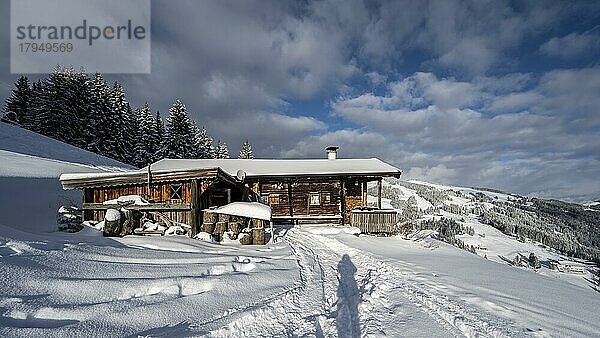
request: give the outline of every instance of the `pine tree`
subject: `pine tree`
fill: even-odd
[[[30,110],[31,88],[29,83],[29,79],[22,74],[15,83],[15,89],[13,89],[10,97],[6,99],[5,103],[4,112],[7,119],[17,123],[22,126],[26,120]]]
[[[190,120],[185,106],[178,98],[169,110],[169,115],[167,119],[165,143],[165,156],[169,158],[193,158],[196,152],[195,147],[195,132],[193,123]]]
[[[41,110],[37,108],[41,105],[41,100],[44,90],[42,81],[38,80],[32,84],[31,89],[31,95],[29,103],[29,108],[27,113],[23,117],[22,127],[32,131],[39,132],[39,128],[40,124],[38,115],[37,114]]]
[[[62,71],[65,83],[65,88],[62,94],[63,115],[63,119],[70,124],[63,129],[63,138],[69,143],[81,148],[85,148],[87,144],[87,129],[90,119],[90,108],[92,100],[89,85],[89,78],[82,68],[78,73],[74,72],[72,68],[67,68]]]
[[[215,158],[220,159],[228,159],[229,157],[229,150],[227,144],[224,142],[218,141],[217,145],[216,150]]]
[[[110,109],[110,88],[100,73],[96,73],[88,83],[91,94],[90,111],[88,129],[86,136],[86,149],[97,153],[111,157],[116,153],[116,134],[113,129],[114,117]]]
[[[126,105],[125,129],[123,143],[125,147],[123,158],[123,162],[134,165],[135,167],[135,149],[138,140],[140,136],[140,128],[138,119],[135,113],[128,102]]]
[[[57,66],[53,73],[42,82],[42,90],[38,92],[32,108],[32,112],[35,116],[35,124],[32,130],[41,134],[63,141],[68,142],[68,137],[63,131],[71,126],[72,122],[67,120],[63,112],[65,102],[66,82],[66,77],[61,68]]]
[[[155,153],[153,158],[153,162],[157,161],[164,158],[165,136],[166,132],[165,131],[165,126],[159,111],[157,111],[155,119],[155,131],[157,138],[157,149]]]
[[[130,131],[130,108],[128,103],[126,100],[124,91],[120,83],[115,82],[110,92],[109,98],[110,116],[110,135],[115,141],[114,147],[108,155],[108,156],[123,162],[128,163],[132,163],[131,154],[131,134],[127,133]]]
[[[23,118],[23,126],[28,129],[79,147],[84,147],[86,143],[84,132],[89,122],[89,116],[91,97],[88,85],[87,75],[82,71],[78,73],[74,72],[72,68],[63,68],[57,67],[51,75],[42,82],[35,83],[32,87],[29,112]]]
[[[248,140],[247,140],[243,143],[242,148],[241,150],[240,150],[238,158],[243,159],[253,159],[254,157],[253,153],[252,148]]]
[[[205,128],[199,129],[195,126],[195,142],[194,140],[196,151],[195,158],[216,158],[216,150],[213,145],[213,139],[208,134]]]
[[[155,160],[155,155],[158,151],[160,144],[157,132],[155,121],[150,111],[147,101],[140,109],[136,110],[136,116],[138,127],[138,131],[136,139],[134,162],[134,165],[138,167],[142,167],[147,165]]]

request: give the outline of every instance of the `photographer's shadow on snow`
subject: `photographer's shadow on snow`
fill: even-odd
[[[344,254],[338,264],[339,279],[339,283],[337,291],[337,307],[336,326],[339,337],[360,337],[360,324],[359,319],[358,306],[361,301],[361,296],[355,278],[357,270],[355,266],[348,255]]]

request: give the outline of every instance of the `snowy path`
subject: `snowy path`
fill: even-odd
[[[214,337],[237,335],[241,333],[245,336],[270,335],[281,336],[335,336],[348,337],[371,336],[491,336],[495,337],[519,335],[519,330],[507,321],[481,313],[467,303],[448,298],[444,293],[443,286],[423,283],[408,266],[379,260],[365,252],[342,243],[334,238],[304,231],[301,227],[290,231],[285,238],[297,257],[301,275],[299,287],[260,308],[248,312],[225,327],[210,333]]]

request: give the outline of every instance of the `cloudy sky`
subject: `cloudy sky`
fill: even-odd
[[[250,140],[258,157],[291,158],[324,157],[325,145],[340,145],[340,157],[378,157],[404,170],[405,178],[468,186],[484,186],[523,194],[583,201],[600,198],[600,6],[599,2],[507,1],[301,1],[152,1],[152,74],[108,77],[123,82],[134,106],[148,100],[153,109],[165,112],[176,97],[182,99],[199,125],[204,125],[215,138],[228,142],[233,154],[245,138]],[[17,75],[10,74],[7,48],[2,48],[0,58],[0,98],[5,99]],[[0,1],[2,44],[9,46],[9,1]]]

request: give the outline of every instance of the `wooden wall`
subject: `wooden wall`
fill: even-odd
[[[190,225],[194,224],[193,223],[193,215],[192,211],[187,211],[180,210],[176,211],[160,211],[161,213],[166,215],[170,219],[174,221]],[[101,221],[104,220],[105,210],[90,210],[88,215],[85,220]]]
[[[106,201],[118,198],[119,196],[130,195],[140,195],[145,199],[157,203],[192,204],[192,181],[186,181],[160,182],[153,182],[151,185],[151,191],[149,195],[147,184],[136,184],[119,186],[84,188],[84,203],[96,203],[100,204]],[[194,224],[193,220],[194,214],[192,211],[182,210],[163,210],[161,212],[168,216],[171,220],[187,224]],[[84,210],[84,220],[92,220],[99,221],[104,220],[105,210]],[[177,186],[181,185],[181,199],[171,200],[171,194],[170,185]]]
[[[117,198],[124,195],[139,195],[148,200],[157,203],[174,203],[187,204],[192,203],[191,181],[182,181],[178,182],[154,182],[151,186],[151,191],[149,194],[147,184],[136,184],[125,186],[102,187],[88,188],[85,189],[84,203],[100,203]],[[181,185],[181,200],[171,200],[171,196],[170,185]]]
[[[294,216],[301,215],[340,215],[340,184],[339,180],[332,180],[323,182],[296,182],[291,184],[291,193],[293,212]],[[259,190],[262,195],[269,198],[273,216],[289,216],[290,210],[289,205],[288,183],[284,182],[261,182]],[[319,195],[319,205],[310,205],[310,199],[311,193]]]
[[[344,208],[342,206],[342,196],[341,192],[342,178],[331,178],[331,179],[320,181],[309,180],[301,181],[297,180],[291,184],[292,204],[294,216],[319,216],[340,215],[344,209],[344,222],[351,223],[351,212],[354,208],[365,205],[363,184],[366,180],[359,178],[344,178],[344,193],[343,197]],[[290,216],[288,184],[285,180],[280,181],[262,181],[257,185],[252,183],[251,188],[255,191],[259,192],[263,197],[269,199],[269,203],[272,209],[273,216]],[[320,206],[310,205],[310,197],[311,193],[320,193]],[[326,200],[326,195],[330,195],[327,203]]]

